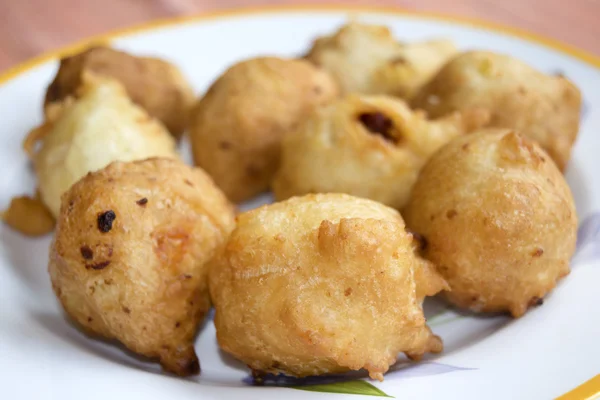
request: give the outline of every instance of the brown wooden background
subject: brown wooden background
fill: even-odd
[[[254,1],[232,0],[0,0],[0,71],[45,51],[65,45],[89,36],[153,19],[192,14],[238,7],[267,6],[323,3],[312,0],[262,0]],[[432,11],[462,16],[474,17],[522,28],[557,39],[600,55],[600,0],[362,0],[346,1],[326,0],[327,4],[394,6],[412,10]]]

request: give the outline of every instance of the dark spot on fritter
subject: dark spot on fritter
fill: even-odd
[[[322,90],[320,86],[316,86],[313,88],[313,92],[317,95],[320,95],[322,92]]]
[[[130,314],[131,310],[128,307],[124,306],[122,308],[123,312],[127,313],[125,314]]]
[[[193,187],[194,186],[192,182],[190,180],[186,179],[185,178],[184,183],[191,187]]]
[[[89,246],[85,245],[80,248],[80,250],[81,254],[84,259],[89,260],[93,258],[93,252],[91,248]]]
[[[101,232],[105,233],[109,232],[112,228],[113,223],[116,218],[116,214],[111,210],[109,210],[98,214],[97,221],[98,228]]]
[[[464,143],[466,144],[463,144],[461,148],[462,148],[463,151],[468,151],[468,150],[470,146],[470,144],[468,143]]]
[[[88,317],[87,320],[88,322],[92,322],[93,320],[93,318],[92,317]]]
[[[195,357],[191,359],[184,362],[181,366],[181,371],[183,375],[196,375],[200,373],[200,365],[198,359]]]
[[[390,119],[381,112],[374,112],[370,113],[364,113],[360,114],[358,118],[363,125],[364,125],[366,129],[373,133],[380,135],[385,139],[395,144],[399,141],[397,138],[391,135],[391,131],[393,127],[393,123],[391,119]]]
[[[529,304],[530,307],[539,306],[541,306],[544,302],[543,298],[542,298],[535,296],[530,299]]]
[[[408,61],[403,57],[396,57],[390,60],[390,62],[391,64],[396,65],[403,65],[408,63]]]
[[[219,143],[219,148],[223,150],[228,150],[232,148],[233,147],[231,143],[226,141],[222,141],[220,142]]]
[[[136,204],[140,206],[145,207],[145,206],[148,202],[148,199],[144,197],[145,198],[142,198],[136,201]]]
[[[347,288],[344,292],[344,294],[346,297],[352,294],[352,288]]]
[[[101,262],[100,262],[92,264],[87,264],[86,267],[88,269],[99,270],[103,269],[108,266],[111,262],[112,261],[103,261]]]
[[[542,256],[544,252],[545,251],[541,248],[537,248],[531,253],[532,257],[536,258]]]
[[[72,210],[74,205],[74,201],[72,199],[70,202],[69,200],[68,207],[67,213],[68,212],[70,213]]]
[[[446,216],[448,219],[452,219],[458,214],[456,210],[452,209],[447,211]]]
[[[253,165],[248,165],[246,168],[246,173],[249,177],[253,177],[255,178],[260,176],[260,168],[257,167]]]
[[[175,328],[179,328],[181,324],[178,320],[175,324]]]

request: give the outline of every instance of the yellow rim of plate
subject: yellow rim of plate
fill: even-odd
[[[555,400],[591,400],[598,399],[600,395],[600,374],[599,374],[577,387],[561,396]]]
[[[529,32],[525,30],[468,17],[454,16],[431,12],[410,11],[395,7],[328,5],[327,4],[316,5],[266,6],[246,7],[230,10],[213,11],[195,15],[173,17],[154,20],[127,28],[114,30],[106,33],[90,37],[60,48],[46,52],[8,69],[0,75],[0,85],[37,66],[51,60],[61,58],[74,53],[94,43],[108,42],[112,39],[119,38],[159,28],[202,21],[259,14],[292,12],[331,13],[346,12],[350,14],[364,12],[383,13],[411,18],[429,20],[435,20],[488,30],[497,33],[511,36],[556,50],[600,69],[600,57],[578,48],[544,36]]]
[[[159,28],[202,21],[259,14],[291,12],[331,13],[346,12],[350,14],[364,12],[383,13],[411,18],[429,20],[436,20],[466,26],[484,29],[492,32],[511,36],[550,48],[568,55],[600,69],[600,57],[575,47],[547,37],[526,31],[522,29],[468,17],[454,16],[431,12],[410,11],[395,7],[328,5],[320,5],[265,6],[245,7],[237,9],[206,12],[198,15],[180,16],[154,20],[127,28],[114,30],[106,33],[90,37],[60,48],[46,52],[8,69],[0,75],[0,85],[48,61],[61,58],[74,53],[94,43],[108,42],[115,38],[119,38]],[[597,398],[600,393],[600,374],[560,397],[556,400],[591,400]]]

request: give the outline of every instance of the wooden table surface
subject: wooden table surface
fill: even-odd
[[[257,1],[231,0],[0,0],[0,72],[20,62],[44,52],[90,36],[154,19],[199,13],[238,7],[266,6],[321,3],[313,0],[261,0]],[[474,17],[513,26],[554,38],[596,54],[600,54],[600,0],[385,0],[327,0],[327,4],[395,6],[410,10],[432,11],[466,17]]]

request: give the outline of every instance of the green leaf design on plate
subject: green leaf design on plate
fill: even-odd
[[[317,392],[330,393],[353,394],[373,396],[393,398],[394,397],[388,395],[373,385],[366,381],[362,380],[339,382],[328,384],[293,386],[290,388],[301,390]]]

